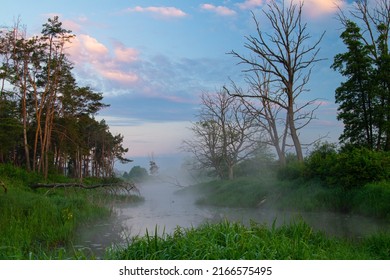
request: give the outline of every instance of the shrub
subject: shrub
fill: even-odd
[[[306,176],[313,178],[317,178],[324,181],[328,180],[330,176],[334,171],[332,170],[337,162],[338,155],[336,150],[336,146],[333,144],[326,143],[316,147],[314,151],[310,155],[307,159],[305,163],[306,167]]]
[[[305,164],[297,161],[291,161],[293,162],[288,162],[286,166],[279,168],[277,175],[278,178],[282,180],[292,180],[305,177]]]
[[[337,153],[336,150],[328,146],[321,146],[311,153],[306,162],[306,175],[310,178],[319,178],[324,181],[330,186],[338,186],[347,189],[359,188],[368,183],[381,181],[390,179],[390,155],[388,152],[378,151],[374,151],[364,148],[354,148]]]

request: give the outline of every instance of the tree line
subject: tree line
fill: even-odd
[[[130,161],[123,157],[128,149],[123,148],[123,135],[112,135],[105,121],[97,121],[94,116],[103,108],[109,105],[102,103],[103,95],[87,86],[79,86],[72,72],[73,65],[65,48],[70,45],[75,36],[71,31],[64,28],[56,15],[45,23],[40,34],[35,36],[28,36],[26,29],[18,20],[12,27],[4,27],[0,31],[0,163],[8,163],[25,168],[29,171],[40,172],[47,178],[49,172],[54,171],[78,178],[89,176],[103,177],[113,175],[114,161],[119,160],[123,162]]]
[[[296,4],[292,1],[269,1],[261,16],[268,21],[270,28],[261,27],[258,20],[260,15],[252,14],[256,29],[255,35],[246,36],[244,46],[248,53],[242,54],[235,51],[230,52],[245,69],[243,70],[246,89],[241,88],[233,80],[231,86],[224,86],[216,93],[203,93],[201,100],[201,106],[196,121],[191,128],[195,137],[184,142],[183,148],[193,154],[199,167],[213,170],[221,179],[234,177],[233,170],[239,163],[258,155],[258,151],[264,151],[264,147],[272,147],[278,159],[278,163],[282,168],[287,163],[287,148],[292,147],[297,161],[304,162],[300,131],[308,125],[315,117],[315,112],[320,103],[317,99],[303,98],[302,95],[309,92],[308,86],[313,67],[323,58],[318,58],[321,42],[325,33],[313,39],[308,30],[308,25],[303,20],[304,1]],[[351,147],[366,148],[377,151],[390,151],[390,63],[389,42],[390,20],[390,0],[380,0],[370,3],[366,0],[358,0],[349,15],[339,10],[339,20],[344,30],[340,36],[347,48],[347,52],[336,55],[331,68],[341,73],[346,79],[335,91],[335,100],[338,105],[337,119],[343,122],[344,130],[339,139],[342,148]]]

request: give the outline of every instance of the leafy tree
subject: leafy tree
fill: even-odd
[[[332,67],[343,75],[347,77],[347,81],[342,83],[336,90],[336,103],[340,104],[339,108],[338,119],[343,121],[344,125],[344,131],[340,138],[342,143],[347,142],[363,146],[373,149],[375,141],[375,133],[374,110],[376,106],[374,75],[373,62],[370,56],[370,46],[363,44],[360,28],[353,22],[347,21],[345,31],[340,35],[349,50],[345,53],[336,55]]]
[[[340,21],[344,27],[344,31],[341,36],[348,49],[346,53],[337,55],[332,67],[347,78],[336,91],[336,101],[340,104],[339,111],[339,119],[343,120],[345,128],[340,140],[346,144],[380,150],[390,151],[390,77],[389,73],[390,65],[389,40],[390,26],[390,2],[386,0],[377,0],[370,3],[366,0],[358,0],[351,11],[349,17],[341,12]]]
[[[112,176],[115,161],[130,162],[123,155],[129,150],[123,147],[123,135],[111,135],[107,125],[104,121],[98,122],[94,118],[98,111],[107,106],[102,102],[103,94],[95,92],[89,87],[79,87],[72,73],[72,64],[64,51],[65,43],[70,43],[74,35],[68,30],[64,29],[58,17],[48,19],[44,25],[40,35],[28,37],[25,29],[18,22],[12,28],[2,30],[0,36],[0,161],[26,166],[26,169],[41,172],[46,177],[49,171],[54,170],[79,178],[86,176]]]

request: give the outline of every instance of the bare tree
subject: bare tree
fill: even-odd
[[[284,110],[286,121],[283,127],[287,129],[293,143],[298,160],[303,161],[302,145],[299,137],[298,130],[304,127],[313,119],[315,110],[318,106],[314,108],[309,107],[314,104],[315,100],[301,103],[297,100],[301,94],[308,91],[306,87],[309,81],[313,65],[320,60],[317,56],[319,49],[319,44],[323,37],[324,33],[314,43],[307,30],[307,24],[302,22],[303,1],[298,6],[291,1],[286,7],[284,1],[280,4],[272,0],[267,6],[269,11],[264,11],[265,16],[271,25],[273,34],[265,33],[261,30],[260,25],[254,13],[252,15],[257,31],[256,36],[245,36],[247,42],[243,45],[252,53],[249,57],[240,54],[234,51],[229,52],[240,60],[239,64],[246,64],[249,68],[244,70],[248,75],[252,91],[257,90],[256,94],[251,93],[242,95],[241,97],[260,98],[263,107],[258,112],[265,120],[269,133],[271,130],[270,139],[274,138],[273,144],[277,144],[278,139],[282,141],[281,151],[283,150],[286,134],[276,134],[274,128],[276,116],[280,109]],[[272,109],[273,105],[278,108]]]
[[[246,93],[233,82],[232,83],[234,95],[227,89],[230,95],[241,98],[241,101],[248,111],[257,120],[258,124],[267,135],[262,139],[264,144],[274,147],[275,150],[278,157],[279,164],[283,167],[286,163],[286,151],[288,131],[288,122],[284,113],[287,109],[287,106],[284,94],[278,89],[271,89],[270,74],[266,72],[253,71],[253,75],[247,75],[246,80],[249,86],[249,87]]]
[[[202,106],[198,115],[198,122],[194,123],[191,129],[194,135],[194,139],[184,141],[183,149],[193,154],[203,168],[211,168],[215,170],[218,176],[222,179],[226,178],[233,179],[234,175],[234,168],[238,163],[247,158],[255,152],[260,137],[259,132],[259,127],[255,126],[256,122],[254,117],[247,110],[240,100],[229,95],[224,88],[215,94],[204,94],[200,97]]]

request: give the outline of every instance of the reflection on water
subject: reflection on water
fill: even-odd
[[[316,230],[320,230],[331,235],[359,238],[383,230],[389,230],[390,226],[384,222],[360,216],[326,212],[284,212],[261,209],[228,208],[201,206],[195,205],[196,197],[186,194],[177,194],[178,187],[168,184],[145,184],[140,187],[140,191],[145,200],[139,203],[119,204],[115,206],[113,218],[91,225],[80,230],[77,235],[76,248],[87,248],[97,255],[102,255],[105,249],[113,244],[124,244],[136,235],[145,235],[146,231],[153,235],[157,229],[158,234],[172,233],[177,226],[188,228],[197,226],[206,222],[217,222],[224,219],[241,222],[248,225],[251,220],[262,224],[272,225],[274,221],[277,226],[301,218]]]

